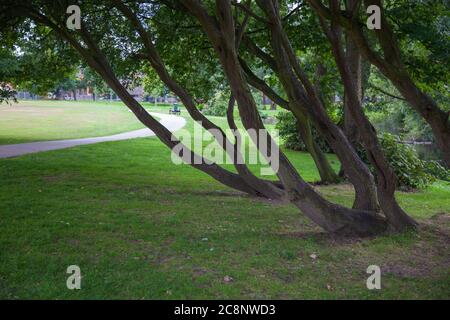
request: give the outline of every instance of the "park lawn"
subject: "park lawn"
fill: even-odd
[[[170,151],[154,137],[125,141],[104,143],[30,155],[0,161],[0,298],[13,299],[47,298],[52,299],[225,299],[268,299],[341,298],[385,299],[450,298],[449,247],[450,215],[450,187],[448,183],[439,182],[424,191],[398,194],[400,204],[420,222],[419,232],[383,236],[367,239],[344,239],[323,233],[291,205],[252,198],[221,185],[202,173],[186,165],[175,166],[170,160]],[[307,181],[318,181],[318,175],[309,154],[288,151],[288,155]],[[352,202],[353,190],[347,184],[316,187],[326,198],[348,205]],[[382,290],[369,291],[366,287],[366,268],[370,265],[380,265],[382,272]],[[72,291],[66,288],[66,268],[70,265],[80,265],[82,277],[82,290]],[[232,277],[233,281],[225,283],[224,276]],[[189,121],[186,129],[191,130],[193,124]]]
[[[143,128],[143,126],[134,116],[131,112],[120,103],[92,102],[57,101],[35,100],[37,101],[22,101],[18,104],[6,105],[0,105],[0,145],[37,141],[81,138],[103,136],[115,134]]]

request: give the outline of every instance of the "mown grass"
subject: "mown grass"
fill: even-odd
[[[33,299],[38,298],[61,299],[187,299],[240,298],[321,299],[360,298],[364,299],[431,298],[446,299],[450,298],[449,249],[450,185],[440,182],[421,192],[398,194],[400,202],[421,224],[419,231],[396,235],[385,235],[370,239],[342,239],[325,234],[290,205],[251,198],[221,185],[202,173],[185,165],[175,166],[170,160],[170,152],[155,137],[126,141],[105,143],[0,160],[0,297],[8,299]],[[308,154],[287,152],[294,164],[309,181],[317,181],[318,175]],[[327,198],[348,205],[352,200],[352,188],[344,185],[316,187]],[[366,268],[374,263],[382,269],[382,289],[370,291],[366,288]],[[66,267],[77,264],[82,270],[82,289],[73,291],[66,289]],[[224,282],[225,275],[233,277],[233,282]]]
[[[68,139],[73,138],[82,138],[109,135],[138,129],[143,127],[129,111],[122,104],[101,102],[94,103],[90,102],[56,101],[37,101],[22,101],[18,104],[6,105],[0,105],[0,144],[11,144],[35,141]]]

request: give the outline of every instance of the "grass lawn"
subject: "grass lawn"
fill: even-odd
[[[0,160],[0,298],[101,299],[110,298],[145,299],[249,299],[360,298],[364,299],[429,298],[450,299],[450,185],[440,181],[426,190],[412,193],[397,193],[403,207],[420,222],[419,232],[365,239],[342,239],[325,234],[290,205],[251,198],[221,185],[202,173],[186,165],[175,166],[170,160],[170,151],[155,138],[140,139],[91,145]],[[3,126],[3,106],[0,110],[0,143],[11,141],[26,141],[46,137],[50,139],[72,137],[67,131],[63,108],[40,104],[29,109],[47,111],[64,121],[51,135],[15,124],[6,135]],[[288,151],[288,155],[307,181],[317,181],[318,174],[308,154]],[[85,108],[105,111],[104,131],[111,129],[107,114],[117,112],[117,124],[134,129],[140,126],[131,120],[127,124],[118,119],[129,115],[117,105],[87,104]],[[326,197],[343,204],[352,204],[353,188],[343,185],[317,187]],[[366,287],[368,265],[380,265],[382,274],[382,289],[369,291]],[[83,276],[80,290],[70,291],[66,287],[68,265],[79,265]],[[226,275],[234,279],[230,282],[223,282]],[[23,125],[27,124],[27,116],[21,120]],[[212,118],[223,124],[225,119]],[[192,122],[188,122],[187,129],[192,129]],[[88,129],[82,134],[90,134]]]
[[[0,144],[11,144],[35,141],[54,140],[103,136],[139,129],[143,127],[129,110],[118,103],[111,104],[99,102],[98,103],[65,101],[22,101],[18,104],[8,105],[0,105]]]

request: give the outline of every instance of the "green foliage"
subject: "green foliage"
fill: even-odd
[[[385,154],[397,177],[397,182],[398,188],[405,189],[422,189],[432,184],[436,179],[435,175],[430,174],[430,170],[427,170],[427,161],[421,160],[417,155],[416,151],[412,147],[401,142],[399,138],[389,133],[383,133],[380,137],[380,142]]]
[[[385,132],[380,137],[380,143],[388,160],[393,168],[398,179],[397,183],[399,189],[422,189],[428,186],[438,179],[450,181],[450,171],[441,166],[438,161],[426,161],[419,158],[414,148],[401,142],[398,136]],[[288,149],[298,151],[307,151],[298,131],[295,117],[289,112],[280,112],[277,116],[278,122],[276,126],[284,145]],[[324,152],[333,152],[326,142],[313,127],[313,135],[315,140]],[[368,164],[372,172],[375,171],[369,162],[366,153],[361,147],[358,152],[363,161]]]
[[[145,67],[144,70],[145,71],[145,75],[143,79],[143,87],[145,92],[150,95],[155,96],[163,96],[166,92],[167,90],[164,84],[160,79],[154,69],[150,67]]]
[[[17,102],[16,97],[15,99],[16,91],[12,89],[9,85],[2,83],[0,83],[0,104],[2,104],[4,102],[8,103],[12,100],[16,102]]]
[[[450,181],[450,170],[445,169],[438,161],[430,160],[432,161],[426,161],[425,170],[427,173],[433,176],[438,179],[446,181]]]
[[[438,100],[443,100],[440,106],[444,107],[448,106],[450,97],[447,88],[450,71],[448,59],[450,44],[450,21],[449,0],[390,0],[385,3],[387,17],[394,21],[393,25],[396,36],[399,41],[403,61],[409,72],[421,89],[425,90]]]
[[[279,112],[276,116],[278,121],[275,127],[279,132],[279,136],[283,141],[283,145],[288,149],[298,151],[305,151],[306,147],[300,137],[296,124],[296,120],[294,116],[289,112]]]
[[[204,107],[202,112],[206,115],[213,116],[225,116],[226,114],[229,100],[229,96],[226,95],[225,92],[221,91],[216,93],[213,97]]]
[[[304,143],[299,134],[297,126],[297,120],[291,112],[283,112],[285,111],[277,113],[276,117],[278,121],[275,127],[279,131],[279,135],[283,141],[283,145],[288,149],[298,151],[307,151],[306,147]],[[313,137],[316,143],[318,144],[322,151],[329,153],[332,151],[328,144],[325,140],[317,131],[313,126],[312,131]]]
[[[262,120],[265,120],[269,118],[269,115],[265,112],[259,111],[260,116]]]

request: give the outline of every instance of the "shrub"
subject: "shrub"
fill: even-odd
[[[384,133],[379,136],[381,146],[397,177],[397,188],[405,190],[425,188],[438,179],[450,181],[450,171],[446,169],[436,161],[427,161],[420,159],[415,149],[412,147],[403,143],[398,136],[387,133]],[[307,151],[305,146],[300,137],[296,124],[297,119],[289,112],[280,112],[277,116],[278,122],[276,126],[283,141],[284,146],[289,149],[297,151]],[[333,152],[328,144],[317,132],[313,127],[313,136],[316,142],[324,152]],[[362,146],[358,146],[357,152],[363,161],[367,164],[373,173],[374,169],[368,160],[366,152]]]
[[[279,136],[282,138],[284,147],[291,150],[300,151],[307,151],[306,147],[301,138],[298,131],[297,126],[297,121],[292,113],[283,111],[278,113],[276,117],[278,121],[275,128],[279,131]],[[313,126],[312,131],[313,137],[316,142],[323,151],[328,153],[333,152],[325,140],[317,131]]]
[[[431,161],[426,161],[425,171],[429,174],[433,176],[438,179],[446,181],[450,181],[450,170],[447,169],[442,166],[439,162],[434,160],[429,160]]]
[[[418,189],[426,187],[435,181],[436,177],[426,170],[428,165],[427,161],[421,160],[418,156],[414,148],[408,145],[402,143],[399,137],[388,133],[383,133],[380,137],[380,142],[385,154],[391,165],[397,177],[397,187],[401,189]]]
[[[214,96],[204,107],[202,111],[205,115],[214,116],[222,116],[220,117],[226,116],[228,106],[229,98],[224,92],[219,92],[214,95]]]

